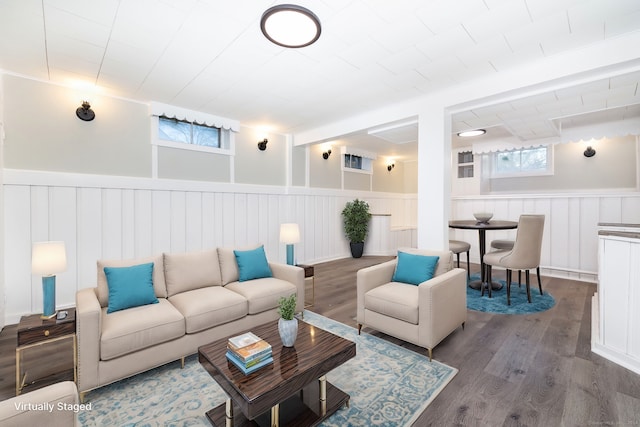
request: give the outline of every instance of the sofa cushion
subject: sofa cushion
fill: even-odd
[[[209,286],[221,286],[221,277],[217,251],[214,249],[206,251],[182,253],[173,254],[165,253],[164,258],[165,277],[167,292],[167,296],[170,297],[179,293]]]
[[[220,286],[213,286],[180,293],[169,298],[169,301],[178,309],[185,319],[186,329],[186,333],[195,333],[246,316],[248,308],[247,300],[242,296],[232,291]]]
[[[106,276],[104,272],[104,267],[127,267],[152,262],[154,263],[153,274],[153,285],[156,298],[167,298],[163,260],[163,255],[158,255],[153,257],[125,260],[101,260],[97,261],[97,294],[101,307],[107,307],[108,303],[108,297],[109,291]]]
[[[229,283],[239,281],[239,272],[236,259],[233,248],[217,248],[220,266],[222,282],[223,287]],[[255,249],[262,245],[255,245],[236,249],[242,251]]]
[[[273,276],[272,272],[269,266],[263,246],[256,248],[256,249],[245,251],[234,250],[234,253],[238,267],[239,281],[244,281],[262,278],[271,277]]]
[[[430,256],[414,254],[399,251],[398,254],[396,267],[393,276],[392,281],[406,283],[414,285],[418,285],[434,277],[435,268],[439,258],[438,256]]]
[[[102,319],[102,333],[100,341],[100,360],[108,360],[149,347],[181,337],[185,334],[185,320],[181,313],[166,299],[160,298],[158,304],[146,305],[127,309],[108,314],[106,312],[106,308],[103,308]]]
[[[126,267],[104,267],[104,271],[107,278],[109,292],[107,313],[111,313],[116,311],[148,304],[154,304],[159,302],[154,293],[152,278],[154,263],[147,263],[134,266]]]
[[[243,282],[236,281],[228,284],[225,288],[235,292],[247,299],[248,303],[248,314],[256,314],[278,307],[278,300],[282,297],[287,297],[296,292],[296,287],[290,282],[275,278],[262,278]]]
[[[417,286],[396,282],[391,282],[375,288],[366,293],[364,305],[366,309],[413,324],[418,324],[418,313],[419,287]]]

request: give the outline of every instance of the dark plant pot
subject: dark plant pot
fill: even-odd
[[[364,242],[360,242],[356,243],[352,242],[350,244],[351,253],[353,258],[358,258],[362,257],[364,248]]]

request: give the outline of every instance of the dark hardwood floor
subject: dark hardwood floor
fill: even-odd
[[[415,427],[453,425],[486,426],[559,426],[640,425],[640,376],[591,352],[591,298],[596,289],[595,284],[542,276],[543,290],[549,290],[556,300],[556,306],[545,312],[533,315],[501,315],[469,311],[465,329],[458,329],[434,349],[434,359],[460,370],[453,380],[427,408],[415,423]],[[316,305],[309,309],[356,328],[356,302],[355,274],[358,269],[390,258],[364,257],[358,260],[346,259],[315,265],[316,289]],[[363,330],[425,355],[424,349],[364,327]],[[472,271],[479,271],[479,265],[471,265]]]
[[[640,376],[590,352],[591,326],[591,297],[596,289],[595,285],[575,281],[543,277],[543,288],[551,292],[556,300],[556,306],[544,313],[524,316],[498,315],[469,311],[465,329],[458,329],[434,349],[434,358],[459,370],[457,375],[419,417],[414,426],[468,425],[473,426],[545,426],[640,425]],[[315,265],[315,304],[310,310],[355,327],[356,303],[355,275],[358,269],[384,261],[392,257],[364,257],[359,259],[344,259]],[[15,394],[15,326],[5,326],[0,335],[0,400]],[[366,328],[363,330],[425,355],[426,350]],[[48,358],[62,357],[53,352]],[[478,271],[478,266],[472,264],[472,271]]]

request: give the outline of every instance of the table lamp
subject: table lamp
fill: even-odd
[[[280,231],[280,242],[286,244],[287,258],[287,264],[294,265],[294,244],[300,242],[300,234],[299,227],[297,223],[285,223],[281,224]]]
[[[33,244],[32,251],[32,273],[42,275],[43,300],[43,312],[41,318],[48,319],[56,316],[55,289],[55,274],[65,271],[67,267],[65,247],[64,242],[58,241],[50,241],[48,242],[37,242]]]

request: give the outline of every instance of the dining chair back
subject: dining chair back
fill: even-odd
[[[536,268],[538,273],[538,282],[541,295],[543,294],[542,288],[539,276],[539,269],[543,236],[545,215],[522,214],[519,219],[517,232],[515,241],[511,250],[499,250],[485,255],[484,261],[488,268],[488,282],[491,283],[491,266],[497,266],[507,269],[507,301],[510,306],[510,290],[512,270],[526,270],[525,277],[528,302],[531,302],[529,269]],[[492,293],[489,289],[489,297]]]

